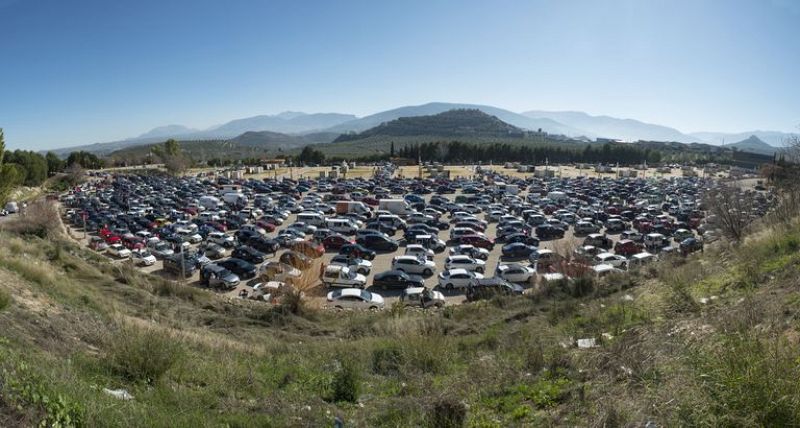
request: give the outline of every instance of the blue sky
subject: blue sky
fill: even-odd
[[[9,148],[43,149],[114,140],[141,134],[154,127],[176,123],[201,129],[236,118],[287,110],[368,114],[398,106],[436,101],[488,104],[516,111],[535,109],[571,110],[633,118],[692,131],[798,130],[800,113],[800,0],[755,0],[481,1],[457,0],[351,1],[215,1],[0,0],[0,120]]]

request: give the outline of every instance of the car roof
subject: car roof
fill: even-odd
[[[465,270],[467,269],[460,268],[456,268],[458,269],[452,269],[448,271],[448,276],[451,276],[457,274],[469,274],[469,271]]]
[[[357,288],[342,288],[344,289],[340,289],[340,296],[361,296],[361,295],[364,290]]]

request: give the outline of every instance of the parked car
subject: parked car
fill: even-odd
[[[239,284],[240,278],[229,270],[212,262],[203,266],[200,270],[200,283],[206,286],[217,287],[228,289],[233,289]]]
[[[412,256],[395,256],[392,261],[392,269],[404,271],[404,272],[414,274],[420,274],[426,276],[431,276],[437,267],[434,262],[426,259],[422,259]]]
[[[376,252],[363,246],[359,244],[347,244],[342,246],[339,250],[339,254],[347,255],[365,259],[370,261],[374,260],[376,256]]]
[[[395,240],[381,236],[377,235],[368,235],[357,238],[356,242],[361,245],[372,250],[381,251],[386,251],[391,252],[395,251],[399,248],[399,244]]]
[[[108,254],[117,258],[122,259],[130,258],[132,254],[130,250],[126,248],[121,244],[116,243],[109,246],[107,250]]]
[[[329,235],[322,240],[323,247],[327,250],[337,250],[341,249],[345,245],[352,244],[353,242],[352,240],[342,235],[338,234]]]
[[[351,270],[348,266],[334,265],[328,265],[325,269],[321,278],[320,279],[323,285],[328,288],[334,287],[357,288],[366,288],[366,279],[365,275],[359,273],[355,270]]]
[[[472,258],[466,255],[455,255],[446,257],[445,268],[449,270],[460,268],[470,271],[481,273],[485,271],[486,262],[482,260]]]
[[[150,253],[147,249],[139,249],[131,252],[132,259],[136,265],[141,266],[153,266],[156,262],[156,257]]]
[[[239,246],[232,251],[232,257],[244,260],[253,264],[259,264],[263,263],[266,259],[266,254],[251,247],[247,246]]]
[[[438,283],[439,287],[449,290],[456,288],[464,288],[472,285],[479,279],[483,279],[483,274],[468,271],[464,269],[455,269],[441,272],[438,277]]]
[[[440,308],[444,306],[446,302],[443,294],[436,290],[432,290],[425,287],[413,287],[404,289],[400,296],[400,302],[407,306],[426,308],[433,307]]]
[[[303,254],[292,251],[287,251],[280,256],[279,261],[287,264],[299,269],[304,270],[310,268],[312,264],[313,260],[309,257]]]
[[[486,261],[490,254],[488,250],[470,245],[463,244],[451,247],[450,252],[451,255],[466,255],[478,259]]]
[[[424,286],[424,281],[422,277],[415,275],[411,275],[399,270],[390,270],[375,275],[373,279],[373,287],[378,287],[383,289],[394,288],[399,288],[420,287]]]
[[[466,300],[471,302],[484,299],[489,299],[495,296],[502,295],[521,295],[524,291],[523,287],[515,283],[510,282],[499,277],[479,279],[465,289]]]
[[[250,279],[255,277],[257,272],[256,267],[252,264],[244,260],[236,258],[230,258],[216,264],[229,270],[238,276],[242,279]]]
[[[506,263],[504,264],[499,264],[496,269],[495,274],[498,277],[507,281],[517,283],[527,283],[536,274],[536,270],[529,266],[527,266],[517,263]]]
[[[327,300],[328,306],[337,309],[362,309],[375,310],[384,309],[384,298],[378,294],[357,288],[345,288],[331,291],[327,295]]]
[[[626,269],[628,262],[627,258],[621,255],[605,252],[596,255],[593,260],[593,265],[606,264],[613,266],[617,268]]]
[[[331,260],[330,265],[335,265],[346,266],[353,270],[354,270],[361,274],[365,275],[369,275],[371,271],[372,267],[372,263],[366,260],[354,257],[350,257],[346,255],[335,255]]]
[[[502,257],[508,259],[516,259],[527,258],[532,254],[530,253],[538,252],[538,248],[534,246],[529,245],[519,242],[509,244],[502,246]]]

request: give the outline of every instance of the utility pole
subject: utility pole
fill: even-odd
[[[181,282],[184,282],[186,277],[185,276],[185,264],[184,249],[183,242],[181,242],[180,247],[181,268]]]

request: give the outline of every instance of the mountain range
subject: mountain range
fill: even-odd
[[[542,131],[552,135],[561,135],[589,141],[600,137],[628,141],[673,141],[686,143],[699,142],[719,145],[723,142],[730,143],[746,140],[752,135],[771,146],[780,147],[791,134],[774,131],[751,131],[740,133],[698,132],[688,134],[667,126],[647,123],[632,119],[623,119],[606,116],[596,116],[574,111],[550,111],[534,110],[518,113],[487,105],[434,102],[422,105],[401,107],[358,118],[353,114],[285,112],[273,115],[261,115],[234,120],[203,130],[199,130],[176,124],[155,128],[136,137],[107,143],[99,143],[53,150],[58,155],[65,156],[71,151],[84,150],[100,155],[105,155],[123,148],[155,143],[170,138],[189,141],[231,139],[246,133],[268,131],[274,133],[298,136],[315,133],[313,140],[323,142],[332,142],[341,134],[359,133],[400,118],[437,115],[455,109],[477,110],[494,117],[507,124],[526,131]]]

